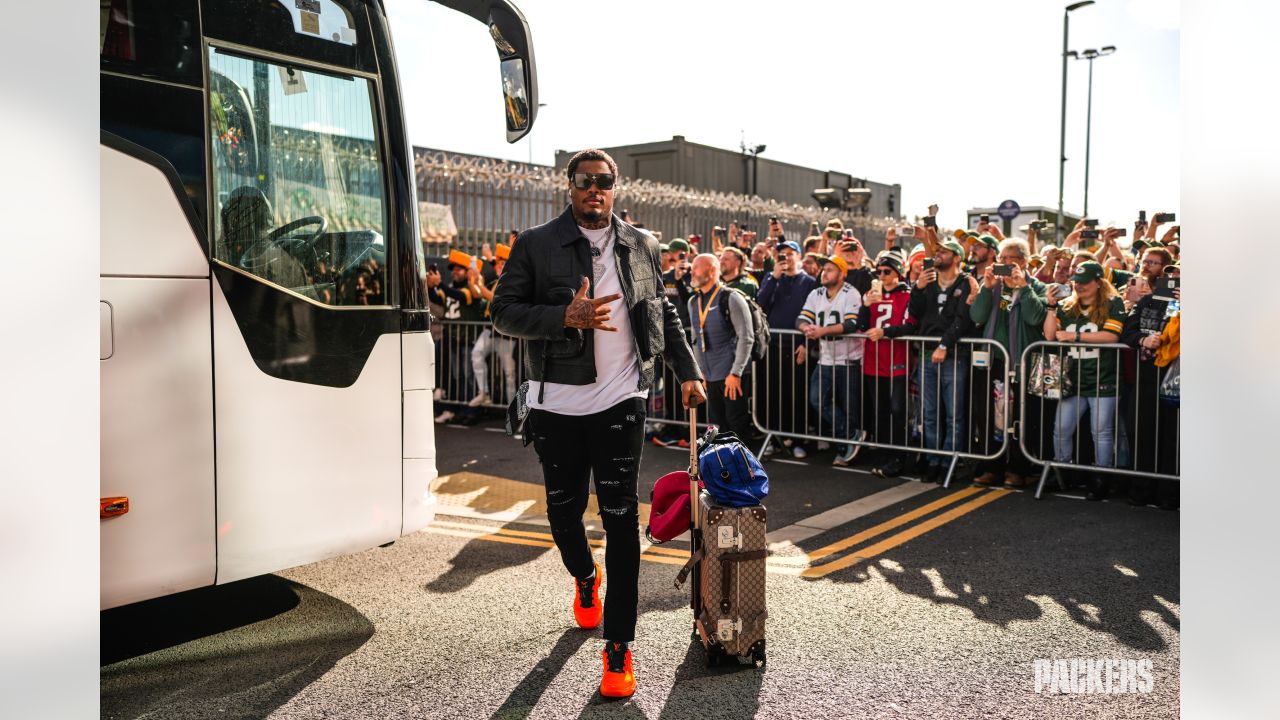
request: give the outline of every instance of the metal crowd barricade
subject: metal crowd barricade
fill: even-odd
[[[525,341],[496,334],[488,321],[440,320],[441,337],[436,346],[438,355],[436,364],[438,397],[436,402],[462,406],[505,409],[520,385],[525,380],[524,361],[527,345]],[[660,430],[667,425],[674,426],[673,438],[687,438],[688,432],[677,429],[687,427],[687,412],[683,406],[681,385],[671,368],[659,359],[655,368],[655,379],[647,399],[646,425],[652,430]],[[488,401],[470,405],[483,389]],[[707,427],[704,413],[698,427],[703,430]]]
[[[949,458],[943,487],[948,487],[960,459],[994,460],[1009,448],[1010,418],[999,416],[987,386],[997,383],[1007,392],[1010,363],[1006,349],[990,339],[962,338],[959,352],[949,352],[943,363],[932,363],[931,355],[940,342],[937,337],[908,336],[869,341],[864,334],[846,334],[838,337],[864,342],[862,368],[830,371],[830,382],[820,373],[818,344],[827,340],[807,341],[798,330],[773,329],[769,332],[771,345],[765,359],[754,365],[751,396],[753,423],[766,437],[759,454],[764,457],[775,437],[877,448],[908,454],[919,453]],[[901,375],[866,375],[866,364],[879,343],[889,343],[889,365],[901,364]],[[849,430],[850,419],[869,434],[863,439],[854,439]],[[970,390],[980,376],[982,390],[977,393],[978,402],[971,402]],[[804,363],[796,361],[799,348],[806,347]],[[933,428],[928,425],[926,408],[933,408]],[[841,409],[845,415],[843,424],[838,421]],[[937,381],[950,374],[950,382]],[[933,378],[931,392],[925,384]]]
[[[489,321],[464,321],[451,319],[440,321],[442,333],[440,341],[436,343],[438,402],[474,407],[506,408],[524,378],[523,363],[525,344],[515,339],[497,334]],[[469,405],[482,391],[487,395],[487,400],[475,405]]]
[[[1028,447],[1028,432],[1020,433],[1020,447],[1028,459],[1044,466],[1034,496],[1040,498],[1051,471],[1060,489],[1065,487],[1058,470],[1065,468],[1131,477],[1176,481],[1180,479],[1180,420],[1178,407],[1163,404],[1158,391],[1167,368],[1146,367],[1129,354],[1139,352],[1124,344],[1109,344],[1038,341],[1026,346],[1020,359],[1020,428],[1029,427],[1028,404],[1038,404],[1038,435],[1032,439],[1036,447]],[[1045,454],[1045,428],[1051,431],[1050,454]],[[1110,358],[1110,380],[1103,365]],[[1092,374],[1085,369],[1085,363],[1092,361]]]

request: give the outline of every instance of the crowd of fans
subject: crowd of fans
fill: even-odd
[[[834,465],[850,465],[859,457],[882,477],[918,471],[926,481],[941,482],[955,452],[995,458],[962,463],[958,475],[981,485],[1026,486],[1039,472],[1031,457],[1075,466],[1063,474],[1094,500],[1125,492],[1132,503],[1177,508],[1177,482],[1105,473],[1106,468],[1178,475],[1179,230],[1171,215],[1140,213],[1126,248],[1127,228],[1101,227],[1083,218],[1058,246],[1040,241],[1046,223],[1031,222],[1023,237],[1005,238],[999,223],[983,218],[974,230],[941,231],[932,206],[921,224],[890,228],[880,249],[870,250],[835,218],[802,239],[789,239],[775,218],[763,236],[739,224],[661,243],[662,284],[681,317],[708,385],[710,421],[749,439],[764,439],[756,424],[778,434],[765,454],[787,453],[797,458],[832,449]],[[483,331],[446,333],[442,347],[454,399],[472,397],[462,412],[497,401],[488,384],[498,373],[486,361],[498,357],[507,398],[514,394],[516,342]],[[458,252],[450,257],[451,284],[432,268],[429,291],[448,319],[486,321],[486,306],[509,248],[500,245],[487,282],[481,264]],[[650,416],[673,421],[649,434],[654,444],[688,444],[679,425],[677,388],[658,382],[651,391]],[[1055,343],[1034,358],[1035,373],[1017,367],[1027,346],[1045,340]],[[767,349],[754,348],[757,323],[768,324]],[[453,420],[455,411],[445,409],[438,421]],[[1023,437],[1001,437],[1010,427]]]

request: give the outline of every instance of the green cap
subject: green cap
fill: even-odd
[[[660,243],[659,246],[660,252],[663,253],[669,252],[670,248],[668,244],[664,243]]]
[[[674,239],[667,245],[670,252],[690,252],[690,246],[687,241],[680,239]]]
[[[1084,283],[1100,279],[1104,277],[1104,271],[1101,265],[1094,261],[1081,262],[1071,277],[1072,282]]]
[[[994,250],[999,250],[999,242],[993,235],[983,233],[976,238],[978,242]]]
[[[946,250],[955,254],[959,258],[964,258],[966,254],[962,245],[954,239],[948,239],[940,243],[940,249]]]

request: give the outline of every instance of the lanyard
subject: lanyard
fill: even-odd
[[[723,285],[717,285],[715,289],[707,301],[705,309],[703,305],[701,293],[698,298],[698,306],[699,328],[700,328],[699,337],[701,344],[701,348],[704,353],[707,351],[705,329],[705,322],[707,314],[721,289]]]

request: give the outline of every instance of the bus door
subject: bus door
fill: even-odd
[[[206,46],[211,185],[212,324],[216,439],[218,583],[223,583],[388,542],[400,536],[402,500],[400,313],[395,298],[395,254],[389,250],[389,204],[377,76],[208,42]]]

